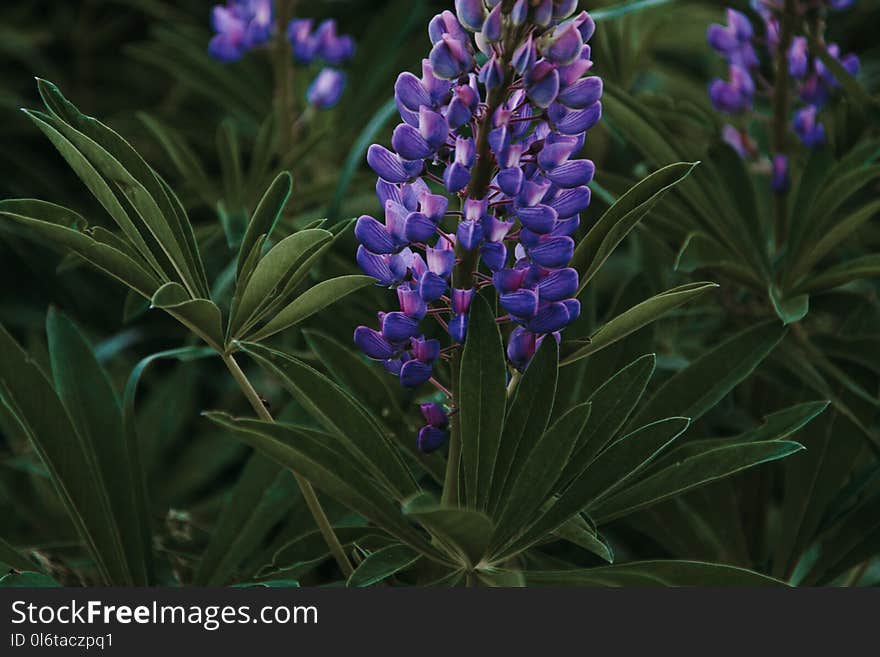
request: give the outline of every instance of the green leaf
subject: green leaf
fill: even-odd
[[[55,86],[44,80],[38,80],[38,88],[44,101],[54,115],[54,125],[90,162],[104,177],[113,182],[121,194],[128,200],[170,261],[182,282],[194,295],[208,293],[204,270],[191,226],[178,201],[168,195],[168,189],[157,175],[124,139],[94,118],[85,116],[62,96]],[[36,120],[36,112],[29,115]]]
[[[369,554],[348,578],[347,587],[367,587],[379,582],[413,565],[420,559],[420,555],[407,546],[398,544],[388,546]]]
[[[798,440],[806,447],[806,451],[783,462],[782,501],[778,523],[778,534],[773,555],[773,575],[786,578],[791,577],[803,553],[814,544],[827,516],[831,504],[841,489],[853,476],[853,467],[863,450],[864,442],[856,429],[844,416],[828,412],[798,434]],[[833,551],[824,552],[817,569],[843,555],[845,551],[836,546]],[[864,525],[856,530],[859,534],[866,529]]]
[[[511,544],[494,553],[500,558],[509,557],[541,540],[591,503],[610,493],[642,470],[661,452],[684,432],[689,424],[688,418],[672,417],[647,425],[619,439],[602,452],[525,533]]]
[[[31,561],[20,553],[2,538],[0,538],[0,565],[6,569],[15,569],[19,571],[27,571],[32,570],[35,566]]]
[[[752,373],[759,364],[770,354],[786,333],[786,328],[774,320],[747,329],[733,336],[714,349],[700,357],[683,370],[674,375],[663,384],[637,414],[630,424],[632,428],[660,418],[672,408],[689,417],[694,421],[700,417]]]
[[[273,557],[271,567],[274,572],[282,572],[287,573],[320,563],[330,557],[330,552],[326,542],[320,530],[315,530],[299,536],[285,544],[277,550]],[[344,547],[370,542],[389,542],[391,538],[375,527],[369,526],[339,526],[334,528],[334,532]]]
[[[587,587],[591,586],[614,587],[630,586],[695,587],[775,587],[787,586],[783,582],[750,570],[734,566],[694,561],[666,560],[634,562],[583,570],[546,571],[526,571],[526,578],[529,586],[574,586]]]
[[[165,311],[174,317],[216,350],[222,352],[224,343],[221,312],[213,302],[206,299],[192,299],[182,286],[174,282],[170,282],[157,289],[151,300],[151,305]]]
[[[332,240],[332,234],[327,231],[318,229],[306,229],[293,234],[280,241],[258,262],[252,274],[247,281],[239,303],[230,319],[230,337],[238,337],[260,319],[260,311],[278,298],[291,278],[295,276],[298,269],[322,246]]]
[[[554,340],[544,340],[527,367],[509,403],[500,444],[491,481],[489,503],[488,507],[495,516],[502,501],[506,499],[510,485],[518,476],[532,449],[547,427],[552,413],[556,391],[558,371],[558,346]]]
[[[504,496],[504,503],[498,514],[496,534],[493,538],[493,545],[500,545],[526,527],[555,490],[557,482],[590,417],[591,405],[587,403],[572,408],[555,422],[551,427],[538,438],[520,466],[511,472],[511,484],[509,492]]]
[[[269,320],[267,324],[248,337],[253,341],[259,341],[300,323],[314,314],[333,304],[352,293],[376,283],[376,279],[372,277],[363,275],[346,275],[322,281],[304,292]]]
[[[68,412],[77,433],[82,437],[89,459],[93,461],[101,477],[93,482],[105,499],[113,516],[107,521],[115,534],[114,541],[123,548],[127,581],[140,586],[149,585],[148,573],[152,572],[152,552],[144,547],[150,544],[148,517],[144,517],[139,503],[142,490],[140,472],[135,471],[123,428],[122,410],[116,393],[107,374],[99,364],[89,344],[70,320],[51,307],[47,317],[47,331],[55,391]]]
[[[771,284],[768,288],[768,294],[775,312],[785,325],[800,321],[806,316],[809,310],[809,295],[805,294],[783,297],[775,285]]]
[[[460,425],[462,448],[462,469],[468,506],[485,509],[488,502],[491,482],[499,450],[506,402],[506,360],[499,330],[489,303],[481,294],[474,299],[470,312],[469,325],[462,358],[459,389],[460,399]]]
[[[606,523],[647,507],[684,492],[760,464],[784,458],[805,448],[798,443],[778,440],[728,445],[693,456],[661,470],[594,505],[590,505],[587,510],[598,523]]]
[[[611,547],[587,522],[582,515],[578,514],[558,527],[553,533],[557,537],[570,542],[592,553],[609,563],[614,563],[614,554]]]
[[[806,402],[772,413],[766,416],[761,426],[736,437],[736,442],[751,442],[765,440],[781,440],[787,438],[804,427],[825,410],[829,406],[829,401],[823,401]]]
[[[569,365],[606,347],[622,339],[641,328],[655,321],[672,310],[695,299],[710,290],[717,288],[718,284],[707,282],[697,282],[683,285],[663,292],[634,306],[607,322],[591,335],[587,344],[564,356],[561,362],[562,366]]]
[[[743,266],[729,250],[712,238],[700,232],[691,232],[687,236],[676,257],[674,268],[678,271],[692,273],[698,270],[710,270],[720,272],[745,285],[762,288],[762,281],[748,268]]]
[[[241,563],[256,550],[279,521],[290,512],[293,503],[302,503],[302,498],[290,473],[275,461],[260,453],[253,453],[247,462],[219,516],[206,549],[203,553],[194,578],[196,584],[206,586],[219,586],[252,573],[240,573]]]
[[[75,427],[68,412],[44,375],[29,356],[23,351],[4,328],[0,325],[0,399],[21,431],[28,439],[48,471],[66,512],[96,563],[101,581],[106,584],[131,584],[132,580],[116,522],[93,446]]]
[[[62,586],[50,576],[37,572],[22,572],[20,573],[11,573],[0,577],[0,588],[32,588],[55,587]]]
[[[455,551],[467,566],[476,567],[484,557],[494,529],[491,519],[481,512],[470,509],[438,506],[430,494],[422,493],[407,501],[403,506],[403,514],[418,521],[439,540]]]
[[[652,353],[637,359],[622,369],[600,386],[589,398],[592,408],[590,419],[561,478],[565,483],[577,477],[610,442],[622,427],[643,395],[647,385],[654,372],[656,359]]]
[[[26,216],[7,210],[10,201],[0,201],[0,215],[27,227],[37,236],[62,249],[72,251],[97,268],[149,299],[160,285],[159,280],[123,252],[100,242],[74,228],[55,221],[63,221],[59,206],[37,201],[26,201],[37,216]],[[71,212],[67,217],[73,222],[78,215]]]
[[[303,476],[316,487],[346,506],[372,521],[402,542],[421,551],[430,553],[430,547],[418,533],[406,523],[396,505],[392,504],[386,490],[347,455],[334,447],[332,437],[290,424],[265,422],[232,417],[224,413],[212,412],[205,414],[209,419],[235,432],[242,441],[283,466]]]
[[[804,292],[814,292],[834,288],[857,280],[880,277],[880,254],[871,254],[842,262],[807,278],[795,287],[793,293]]]
[[[855,231],[874,217],[880,210],[880,201],[876,201],[866,205],[836,222],[815,241],[810,247],[803,248],[801,254],[795,260],[788,275],[790,280],[796,282],[809,273],[813,266]]]
[[[292,191],[292,178],[289,172],[285,171],[278,175],[262,197],[248,225],[240,246],[238,256],[236,274],[238,280],[241,276],[243,265],[260,237],[265,235],[265,239],[269,239],[286,205]]]
[[[242,344],[243,350],[254,358],[265,370],[279,378],[284,386],[306,411],[328,431],[339,439],[349,453],[368,468],[377,481],[385,483],[396,499],[401,500],[418,491],[414,479],[396,451],[375,420],[361,405],[339,386],[312,368],[293,357],[253,343]]]
[[[698,163],[678,163],[669,165],[656,171],[638,183],[617,200],[603,215],[580,242],[573,257],[571,266],[577,269],[580,275],[579,292],[583,290],[595,274],[617,246],[666,193],[690,174]]]

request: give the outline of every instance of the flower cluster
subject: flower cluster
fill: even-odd
[[[343,92],[346,80],[345,73],[337,68],[353,56],[355,47],[352,37],[338,34],[336,23],[333,19],[324,20],[314,30],[312,19],[292,19],[287,26],[286,35],[291,45],[294,59],[301,64],[310,64],[316,60],[326,64],[309,85],[306,95],[308,103],[319,109],[330,109],[337,104]],[[247,51],[265,45],[274,35],[273,0],[228,0],[226,5],[216,5],[212,11],[212,26],[215,33],[209,44],[209,53],[221,62],[239,61]]]
[[[354,53],[354,42],[351,36],[337,34],[336,22],[332,19],[322,21],[313,32],[311,19],[294,19],[288,24],[287,37],[291,44],[295,61],[304,64],[310,64],[317,59],[327,64],[318,74],[308,88],[307,99],[310,104],[320,109],[328,109],[334,107],[341,97],[345,84],[345,74],[336,67],[350,59]]]
[[[749,17],[739,11],[727,9],[727,25],[713,24],[708,28],[707,39],[712,48],[726,60],[729,70],[729,80],[715,79],[709,87],[710,99],[717,110],[726,114],[740,115],[752,112],[760,63],[755,44],[759,41]],[[817,116],[839,83],[818,57],[810,57],[807,37],[795,34],[785,55],[789,74],[800,106],[795,109],[791,118],[791,128],[804,145],[810,149],[825,142],[825,129]],[[752,9],[762,18],[764,29],[762,38],[772,63],[780,55],[780,23],[784,9],[782,0],[752,0]],[[723,138],[743,156],[754,154],[756,148],[746,130],[727,125],[723,130]],[[810,11],[823,11],[825,6],[835,12],[854,5],[854,0],[830,0],[824,3],[808,3],[798,0],[796,10],[799,17]],[[772,186],[778,192],[788,188],[787,159],[778,153],[772,159]],[[831,43],[827,47],[828,53],[838,60],[850,74],[855,75],[859,69],[859,59],[852,53],[841,58],[839,45]],[[775,93],[764,81],[766,93]]]
[[[434,17],[427,28],[432,46],[419,77],[405,71],[395,83],[395,98],[402,121],[393,132],[390,149],[376,143],[368,149],[367,162],[378,175],[377,193],[384,211],[384,222],[365,215],[356,222],[357,262],[382,285],[396,287],[400,310],[379,314],[379,330],[363,326],[356,328],[354,341],[368,357],[378,360],[408,388],[432,381],[434,364],[466,340],[469,308],[476,290],[493,285],[503,312],[498,323],[509,324],[507,354],[512,366],[524,369],[547,334],[559,339],[559,332],[580,314],[578,273],[567,266],[573,255],[580,213],[589,206],[593,162],[578,158],[587,132],[601,117],[602,80],[585,74],[593,67],[588,44],[595,25],[586,12],[574,15],[576,0],[456,0],[456,13],[447,10]],[[419,434],[419,447],[427,452],[438,447],[446,426],[437,408],[423,409],[427,423]],[[454,343],[443,350],[437,339],[425,339],[420,324],[425,318],[436,319]]]
[[[209,53],[217,59],[226,62],[238,61],[249,50],[267,43],[271,39],[273,26],[273,9],[272,0],[228,0],[226,5],[213,6],[211,17],[212,27],[215,33],[209,44]]]

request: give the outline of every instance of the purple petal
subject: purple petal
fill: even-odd
[[[406,239],[411,242],[425,242],[431,238],[436,234],[436,223],[423,214],[414,212],[408,215],[405,221],[405,231]]]
[[[433,426],[428,425],[421,428],[418,434],[417,443],[418,448],[422,453],[429,454],[440,448],[445,442],[448,436],[448,432]]]
[[[572,238],[564,236],[546,238],[535,246],[529,248],[528,255],[533,261],[542,266],[550,268],[555,268],[565,266],[571,259],[574,252],[574,242]]]
[[[448,332],[454,342],[459,343],[463,343],[466,337],[468,322],[468,315],[464,314],[457,315],[454,315],[450,320],[448,326]]]
[[[419,279],[419,286],[418,290],[421,298],[430,303],[440,298],[446,291],[448,287],[448,283],[446,279],[432,272],[425,272]]]
[[[557,213],[551,206],[538,204],[537,206],[518,208],[516,211],[516,215],[524,226],[534,233],[542,234],[549,233],[553,228],[557,219]]]
[[[518,318],[530,318],[535,316],[538,311],[538,304],[539,300],[537,291],[527,289],[521,289],[516,291],[499,295],[499,301],[502,307],[512,315]]]
[[[400,183],[405,182],[416,176],[422,169],[422,162],[406,162],[383,146],[374,143],[368,148],[367,160],[372,169],[383,179],[392,183]]]
[[[433,374],[433,369],[431,365],[417,360],[411,360],[404,363],[401,368],[399,374],[400,382],[403,387],[411,388],[416,387],[424,383],[430,379]]]
[[[456,161],[452,163],[445,169],[443,177],[445,187],[449,193],[457,193],[466,187],[470,181],[470,171],[462,164]]]
[[[482,261],[490,271],[497,271],[506,265],[507,257],[507,248],[503,242],[484,242],[480,248],[480,253]]]
[[[601,98],[603,91],[603,83],[601,78],[595,76],[591,76],[582,79],[567,87],[561,91],[558,97],[558,101],[567,107],[573,109],[583,109],[596,102]]]
[[[541,307],[534,318],[525,325],[527,330],[540,334],[549,333],[560,330],[566,326],[570,320],[570,316],[569,311],[565,304],[560,302],[553,302]]]
[[[538,289],[540,297],[542,301],[558,301],[572,297],[577,291],[579,283],[579,279],[577,271],[572,268],[565,268],[553,271],[544,278],[538,284]]]
[[[399,279],[392,271],[389,266],[389,258],[385,256],[374,254],[361,245],[357,250],[356,259],[364,273],[377,279],[379,283],[386,286],[391,285]]]
[[[552,170],[546,173],[548,179],[563,189],[568,189],[586,185],[592,180],[595,172],[595,164],[590,160],[572,160],[564,163]]]
[[[555,209],[560,219],[564,219],[578,214],[584,210],[589,206],[591,197],[591,191],[589,187],[583,186],[560,191],[553,200],[548,204]]]
[[[376,360],[384,360],[390,358],[394,353],[394,347],[378,332],[365,326],[358,326],[354,332],[354,343],[362,352],[370,358]]]
[[[416,335],[418,331],[418,320],[407,315],[402,312],[395,311],[385,314],[383,318],[381,331],[383,336],[392,343],[398,343],[403,342]]]
[[[456,243],[467,251],[471,251],[475,249],[483,239],[483,231],[481,223],[473,220],[466,220],[461,222],[458,226],[456,234]]]
[[[362,215],[356,222],[354,231],[356,239],[368,249],[375,254],[390,254],[397,250],[394,241],[384,225],[372,217],[367,215]]]
[[[433,149],[422,136],[418,129],[406,123],[397,125],[392,135],[392,145],[396,152],[402,157],[409,160],[416,160],[425,158],[432,154]]]

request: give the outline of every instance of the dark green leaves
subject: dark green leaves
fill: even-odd
[[[606,347],[624,338],[639,329],[655,321],[673,309],[693,300],[710,290],[717,288],[717,284],[705,282],[686,284],[666,291],[636,305],[607,322],[591,335],[587,344],[572,351],[563,358],[561,365],[569,365]]]
[[[767,356],[781,340],[785,334],[785,328],[776,322],[767,322],[746,330],[732,337],[695,361],[691,365],[668,380],[651,398],[632,421],[631,426],[637,426],[664,416],[672,408],[695,420],[701,416],[753,371]]]
[[[727,565],[692,561],[669,560],[637,562],[576,571],[527,572],[527,583],[531,586],[618,586],[711,587],[771,587],[786,586],[783,582],[746,569]]]
[[[255,210],[241,243],[237,263],[237,276],[241,274],[243,264],[260,237],[265,235],[265,239],[270,239],[274,228],[290,196],[292,187],[292,178],[288,172],[281,172],[267,190]]]
[[[419,555],[410,548],[404,545],[397,544],[385,547],[369,554],[348,579],[347,585],[351,587],[366,587],[381,581],[414,564],[419,559]]]
[[[626,236],[653,208],[662,196],[688,176],[697,164],[693,163],[679,163],[669,165],[651,174],[633,187],[613,204],[590,230],[577,247],[571,265],[578,270],[580,277],[579,291],[583,290],[613,251]]]
[[[783,458],[803,449],[802,445],[795,442],[781,441],[767,441],[722,446],[696,455],[663,469],[639,482],[589,508],[590,514],[600,523],[608,522],[686,491],[759,464]]]
[[[136,496],[139,492],[130,464],[130,458],[122,429],[121,410],[116,396],[86,343],[66,318],[53,313],[49,319],[50,348],[57,393],[43,374],[4,329],[0,328],[0,398],[45,465],[67,513],[94,561],[103,583],[121,585],[147,584],[147,567],[142,536],[144,517],[137,511]]]
[[[469,507],[485,508],[489,498],[490,488],[500,443],[504,418],[506,379],[506,360],[500,334],[492,310],[484,297],[480,295],[474,300],[470,313],[469,327],[462,360],[460,378],[460,420],[462,447],[462,471],[464,478],[465,498]]]

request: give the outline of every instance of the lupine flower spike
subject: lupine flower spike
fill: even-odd
[[[432,46],[419,75],[404,71],[395,82],[395,98],[402,121],[392,133],[391,148],[376,143],[368,149],[367,161],[378,176],[377,193],[384,212],[384,222],[364,214],[356,223],[357,262],[382,285],[397,288],[399,310],[378,313],[378,329],[359,326],[353,340],[369,358],[378,360],[408,388],[434,381],[432,371],[442,352],[439,341],[425,338],[421,327],[425,320],[437,320],[456,346],[467,339],[469,309],[476,290],[493,285],[502,310],[498,322],[511,322],[506,353],[513,368],[525,368],[546,335],[558,340],[560,331],[579,316],[578,273],[568,265],[574,251],[573,235],[590,200],[589,184],[596,170],[592,161],[578,158],[588,130],[601,118],[602,79],[587,75],[592,66],[588,43],[595,26],[586,11],[573,16],[577,3],[569,0],[508,1],[456,0],[456,13],[447,10],[432,18],[428,31]],[[424,452],[436,450],[446,437],[446,414],[436,405],[421,405],[427,424],[419,433],[418,445]]]
[[[287,24],[286,31],[295,62],[305,65],[318,61],[325,65],[309,85],[306,95],[307,103],[318,109],[330,109],[339,102],[345,87],[346,75],[338,67],[352,58],[356,46],[351,36],[338,34],[335,20],[329,19],[322,22],[314,29],[312,19],[293,19]],[[212,11],[212,24],[215,34],[209,45],[209,53],[218,60],[228,62],[240,60],[247,51],[263,46],[271,40],[274,31],[273,0],[228,0],[227,5],[216,5]]]
[[[728,80],[716,79],[709,85],[709,97],[715,108],[723,113],[735,116],[748,116],[752,111],[757,90],[755,81],[760,63],[755,43],[760,39],[764,40],[771,61],[779,57],[780,37],[780,22],[784,7],[782,0],[752,0],[752,9],[762,18],[763,34],[757,34],[748,16],[733,9],[726,9],[726,25],[714,24],[709,26],[707,33],[708,44],[728,62]],[[793,110],[789,126],[805,147],[814,149],[825,142],[825,128],[818,115],[840,84],[819,58],[810,57],[807,38],[802,35],[794,35],[786,53],[786,67],[793,86],[792,90],[801,104]],[[754,156],[758,151],[745,128],[725,125],[722,134],[723,139],[743,157]],[[789,189],[787,156],[777,152],[771,159],[771,186],[777,193],[783,193]],[[799,16],[808,11],[840,11],[853,5],[855,0],[831,0],[816,2],[796,1],[796,11]],[[841,57],[839,46],[833,43],[826,46],[829,54],[840,62],[851,75],[857,74],[860,66],[858,58],[854,53]]]

